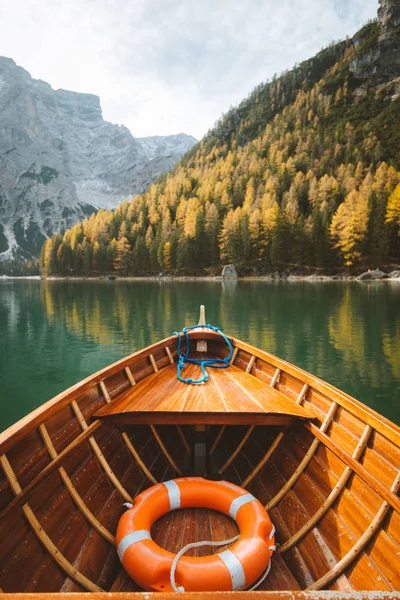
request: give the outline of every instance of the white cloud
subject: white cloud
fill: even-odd
[[[378,0],[201,0],[86,0],[2,0],[0,7],[0,55],[11,57],[35,77],[49,82],[52,86],[100,95],[105,120],[124,124],[137,136],[185,132],[200,137],[210,128],[223,112],[246,96],[255,85],[313,55],[330,41],[353,34],[367,19],[376,15]]]

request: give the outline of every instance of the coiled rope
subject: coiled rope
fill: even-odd
[[[171,335],[178,335],[178,353],[177,376],[180,381],[187,384],[202,384],[210,377],[206,370],[207,367],[214,368],[225,368],[229,367],[233,352],[233,348],[230,341],[220,328],[208,324],[206,325],[196,325],[184,328],[182,332],[185,336],[186,346],[185,352],[181,353],[181,333],[176,331]],[[196,328],[203,327],[210,329],[215,332],[220,334],[223,338],[228,346],[229,350],[229,355],[223,359],[214,358],[202,359],[190,358],[189,355],[190,346],[189,331]],[[188,364],[196,364],[200,366],[203,375],[201,379],[196,380],[189,378],[186,379],[181,376],[181,372]]]

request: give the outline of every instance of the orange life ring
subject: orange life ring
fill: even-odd
[[[176,568],[176,583],[187,591],[229,591],[249,588],[263,573],[269,565],[274,546],[274,528],[267,513],[261,503],[244,489],[225,481],[211,481],[198,477],[187,477],[160,483],[146,490],[136,497],[132,508],[122,515],[117,528],[116,543],[118,554],[124,568],[133,580],[144,589],[150,591],[172,591],[170,576],[172,564],[176,555],[163,549],[152,540],[150,532],[152,524],[163,515],[174,509],[193,507],[213,509],[228,515],[237,522],[240,532],[240,537],[229,549],[221,553],[202,557],[194,557],[182,556]]]

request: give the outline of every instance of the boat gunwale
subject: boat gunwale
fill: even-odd
[[[156,351],[175,344],[178,336],[172,335],[142,349],[100,370],[75,384],[37,408],[11,426],[0,434],[0,455],[5,453],[26,435],[35,429],[49,416],[62,409],[78,396],[112,375],[121,371],[127,366],[131,366],[135,359],[146,358]],[[250,354],[270,364],[295,377],[317,391],[328,396],[329,400],[335,401],[341,406],[370,426],[400,448],[400,427],[373,409],[327,382],[312,374],[268,352],[255,347],[232,336],[228,336],[233,346]],[[192,339],[206,338],[213,340],[220,340],[220,335],[210,331],[203,331],[200,327],[198,331],[194,329],[191,335]],[[181,338],[185,334],[181,333]]]

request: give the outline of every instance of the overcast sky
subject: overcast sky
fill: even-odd
[[[163,135],[182,132],[201,138],[221,115],[243,98],[259,83],[311,56],[332,40],[354,34],[366,20],[376,16],[379,0],[0,0],[0,55],[11,57],[35,77],[46,81],[54,87],[100,95],[104,119],[126,125],[134,136]]]

